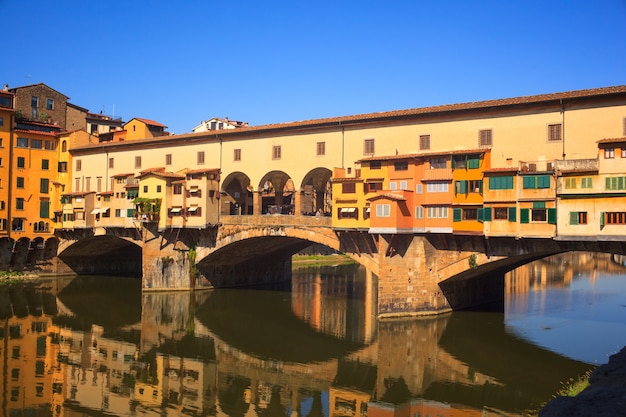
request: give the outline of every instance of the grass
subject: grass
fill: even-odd
[[[21,272],[17,271],[0,271],[0,286],[5,285],[11,285],[16,283],[21,282],[25,279],[25,275]]]
[[[554,398],[564,396],[570,397],[574,397],[581,393],[585,389],[589,386],[589,377],[593,371],[593,368],[581,375],[577,377],[573,377],[564,382],[561,382],[561,387],[553,396]],[[529,410],[524,413],[524,416],[531,417],[537,417],[539,410],[543,408],[547,404],[543,403],[537,410]]]

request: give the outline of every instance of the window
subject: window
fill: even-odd
[[[319,156],[321,156],[325,155],[325,142],[317,142],[316,149],[316,154]]]
[[[156,188],[157,193],[161,193],[162,187],[161,185],[157,185]]]
[[[348,218],[357,219],[358,219],[358,212],[357,208],[351,207],[341,207],[343,208],[338,208],[338,219]]]
[[[199,164],[200,165],[205,163],[205,152],[203,151],[199,151],[197,154],[197,164]]]
[[[562,140],[562,125],[560,124],[552,124],[548,126],[548,140],[551,141],[558,141]]]
[[[607,224],[619,224],[623,225],[626,224],[626,212],[605,212],[602,220]]]
[[[148,187],[149,186],[145,185],[143,187],[143,193],[148,193]]]
[[[114,158],[112,157],[110,157],[108,161],[108,167],[109,169],[113,169],[114,167]]]
[[[182,193],[182,184],[174,184],[173,187],[173,194],[176,195],[181,195]]]
[[[490,130],[480,130],[479,133],[479,147],[491,147],[492,145],[492,130],[488,129]]]
[[[373,155],[375,152],[375,144],[374,139],[365,139],[364,142],[364,154],[367,155]]]
[[[575,178],[565,178],[565,185],[564,183],[565,189],[573,189],[577,188],[577,179]]]
[[[592,179],[592,177],[585,177],[581,178],[581,188],[586,189],[588,189],[593,188]]]
[[[423,185],[421,184],[416,184],[416,193],[418,194],[422,194],[423,192]]]
[[[514,180],[513,176],[502,176],[500,177],[489,177],[489,182],[488,182],[490,190],[496,190],[513,189]]]
[[[44,149],[49,150],[56,150],[56,142],[52,141],[44,141]]]
[[[389,184],[389,189],[392,190],[397,190],[397,182],[393,181],[392,180]]]
[[[27,148],[28,146],[28,138],[22,138],[18,137],[17,140],[16,146],[20,148]]]
[[[621,148],[621,158],[626,158],[626,146],[625,148]],[[1,146],[1,142],[0,144]]]
[[[40,193],[44,194],[48,194],[49,192],[49,179],[45,178],[41,178],[40,181]]]
[[[403,180],[399,182],[399,189],[402,190],[407,190],[408,188],[408,182],[405,180]]]
[[[377,204],[376,207],[376,217],[390,217],[390,204]]]
[[[463,220],[477,220],[478,218],[478,209],[474,208],[466,208],[462,209],[462,216]]]
[[[370,161],[369,165],[371,170],[376,170],[381,169],[382,165],[381,161]]]
[[[42,140],[36,139],[31,139],[31,148],[34,149],[41,149],[43,148],[43,144]]]
[[[234,153],[233,158],[234,161],[241,161],[241,150],[239,147],[238,149],[234,149]]]
[[[427,208],[427,218],[448,218],[448,207],[442,206],[432,206]]]
[[[342,186],[342,193],[349,194],[356,193],[356,184],[354,183],[343,183]]]
[[[17,157],[17,168],[25,168],[25,158],[23,157]]]
[[[576,225],[587,224],[587,212],[570,212],[570,225]]]
[[[58,165],[58,172],[67,172],[67,162],[59,162]]]
[[[142,160],[141,156],[135,156],[135,169],[140,169],[142,164]]]
[[[622,190],[626,189],[626,177],[620,176],[622,177],[607,177],[605,180],[605,186],[606,190]]]
[[[275,145],[272,149],[272,159],[278,160],[276,159],[281,159],[281,146],[279,145]]]
[[[54,106],[54,100],[52,99],[47,99],[46,104],[46,109],[49,110],[53,110]]]
[[[24,199],[20,197],[16,198],[16,209],[19,210],[23,210],[24,208]]]
[[[97,192],[101,192],[102,190],[102,177],[97,177],[97,185],[96,190]],[[105,196],[105,201],[108,201],[108,196]]]
[[[615,152],[614,148],[605,148],[604,153],[604,158],[607,159],[613,159],[615,156]]]
[[[4,117],[0,117],[0,126],[4,126]],[[1,142],[0,145],[1,147]]]
[[[365,191],[366,193],[378,191],[383,189],[383,183],[381,182],[369,182],[365,184]]]
[[[449,183],[444,181],[433,181],[435,182],[431,182],[427,183],[427,192],[448,192],[449,188]]]
[[[62,152],[67,152],[67,141],[64,140],[62,143]]]
[[[49,170],[49,160],[47,159],[42,159],[41,169],[44,170]]]
[[[77,159],[76,162],[76,171],[81,171],[82,169],[82,161],[79,159]]]
[[[447,166],[447,159],[444,157],[440,157],[436,158],[430,158],[429,162],[431,170],[432,169],[439,169],[446,168]]]
[[[423,206],[416,206],[415,209],[415,218],[418,219],[423,219],[424,215],[424,210]]]
[[[23,189],[25,184],[24,177],[17,177],[16,180],[16,188],[21,189]]]
[[[31,99],[31,108],[35,108],[35,110],[38,106],[38,97],[36,96],[32,96]]]
[[[420,135],[419,140],[419,149],[422,150],[429,150],[430,148],[430,135]]]
[[[493,216],[494,220],[507,220],[508,218],[508,207],[495,207],[494,210]]]
[[[85,191],[91,191],[91,186],[90,188],[91,183],[91,179],[90,177],[86,177],[85,180]]]
[[[41,200],[40,203],[40,218],[49,218],[49,214],[50,202],[49,200]],[[48,225],[49,224],[45,223],[41,225],[40,224],[39,231],[48,231],[49,229]]]
[[[394,162],[394,170],[397,171],[404,171],[408,170],[408,161],[396,161],[398,162]]]
[[[80,191],[80,182],[81,182],[80,178],[75,178],[75,187],[74,191]]]
[[[166,154],[165,157],[165,165],[171,165],[172,163],[172,154]]]
[[[550,175],[540,175],[538,176],[523,176],[523,189],[543,189],[550,188]]]

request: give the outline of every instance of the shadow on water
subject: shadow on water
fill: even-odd
[[[251,355],[263,358],[302,363],[319,362],[343,356],[364,346],[362,343],[352,342],[317,331],[299,317],[293,314],[291,307],[291,293],[275,290],[221,289],[212,292],[209,298],[197,309],[196,316],[211,332],[228,344]]]

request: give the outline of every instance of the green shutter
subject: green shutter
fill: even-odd
[[[550,188],[550,176],[548,175],[542,175],[537,177],[537,188]]]
[[[570,225],[578,225],[579,223],[579,219],[578,212],[570,212]]]
[[[456,222],[460,222],[462,218],[462,209],[460,208],[453,208],[453,221]]]
[[[526,189],[532,189],[537,188],[536,185],[536,177],[532,176],[526,176],[524,177],[523,178],[523,188]]]
[[[516,222],[517,218],[516,214],[517,212],[516,207],[508,207],[508,220],[511,222]]]
[[[127,217],[133,217],[134,215],[134,209],[127,209]]]
[[[461,180],[460,182],[459,180],[460,186],[460,193],[463,194],[467,194],[468,192],[468,181],[466,180]]]
[[[478,157],[474,157],[467,160],[467,167],[470,169],[478,169],[480,166],[480,160]]]
[[[486,207],[488,208],[483,208],[483,220],[486,222],[492,221],[492,208],[490,207]]]
[[[530,219],[529,213],[530,209],[526,208],[521,208],[520,211],[520,223],[529,223],[529,219]]]
[[[556,224],[557,222],[557,217],[556,208],[549,208],[547,209],[548,219],[548,223],[551,224]]]
[[[600,227],[603,228],[605,226],[606,222],[605,216],[605,212],[601,212],[600,215]]]
[[[482,208],[478,208],[477,211],[477,220],[480,222],[484,221],[484,209]]]
[[[50,207],[49,201],[45,200],[41,200],[43,201],[40,201],[40,218],[49,218],[49,205]]]

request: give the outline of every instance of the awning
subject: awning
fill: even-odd
[[[356,208],[341,208],[341,213],[352,213],[356,211]]]
[[[197,211],[198,207],[199,206],[191,206],[193,207],[189,207],[188,210],[189,212],[193,212]]]
[[[170,211],[172,213],[178,213],[183,209],[181,208],[171,208]]]
[[[98,208],[96,208],[92,210],[90,214],[98,214],[100,213],[100,209]]]
[[[195,193],[199,191],[199,188],[196,186],[191,186],[189,192],[191,193]]]
[[[100,211],[100,213],[107,213],[109,211],[109,207],[104,207],[106,208],[101,208]]]

